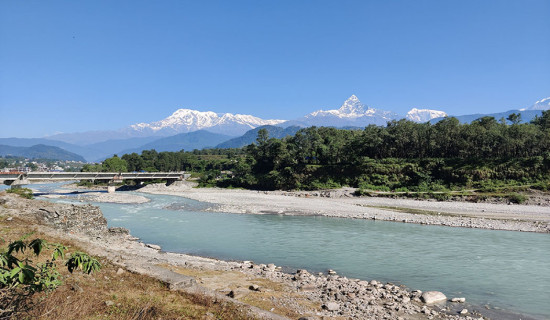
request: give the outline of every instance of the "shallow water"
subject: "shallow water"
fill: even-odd
[[[314,272],[334,269],[341,275],[369,280],[373,279],[402,284],[414,289],[443,291],[448,297],[466,297],[469,303],[520,313],[543,319],[550,319],[550,235],[544,234],[432,226],[378,221],[331,218],[270,215],[244,215],[206,212],[208,204],[173,196],[147,195],[152,202],[137,205],[99,204],[110,226],[119,226],[127,228],[144,242],[160,244],[164,250],[226,259],[252,260],[258,263],[273,263],[293,269],[304,268]]]

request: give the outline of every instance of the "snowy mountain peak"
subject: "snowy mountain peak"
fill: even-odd
[[[346,100],[338,110],[339,112],[347,114],[364,114],[365,112],[365,106],[367,110],[369,108],[364,105],[363,105],[357,97],[358,96],[352,95]]]
[[[526,108],[520,109],[520,111],[531,110],[550,110],[550,97],[547,97],[536,102],[531,106]]]
[[[247,115],[226,113],[217,113],[210,111],[205,112],[189,109],[178,109],[171,115],[164,119],[159,121],[148,123],[140,123],[130,126],[129,130],[141,132],[147,132],[157,135],[164,135],[188,132],[204,129],[236,135],[241,134],[248,130],[264,125],[276,125],[286,120],[265,120],[251,115]]]
[[[406,119],[416,122],[426,122],[432,119],[437,118],[444,117],[448,114],[442,111],[428,109],[424,109],[412,108],[411,110],[407,112]]]

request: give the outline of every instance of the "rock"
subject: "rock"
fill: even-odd
[[[112,302],[114,301],[109,300],[105,301],[105,305],[108,306],[112,306],[116,303]]]
[[[305,284],[307,285],[303,285],[298,289],[301,291],[315,291],[317,288],[317,286],[313,284]]]
[[[267,265],[267,270],[271,271],[275,271],[276,270],[276,266],[273,264],[271,263]]]
[[[12,221],[13,219],[13,217],[9,217],[5,220],[8,221]]]
[[[241,288],[239,289],[232,290],[226,295],[228,296],[235,299],[239,299],[245,297],[248,293],[248,289],[247,291],[243,291],[247,289]]]
[[[468,310],[467,309],[463,309],[460,311],[460,315],[461,313],[463,315],[468,313]]]
[[[78,284],[72,284],[71,286],[71,290],[81,293],[84,291]]]
[[[328,272],[329,275],[336,275],[337,273],[337,272],[331,269],[329,269]]]
[[[338,303],[334,302],[329,302],[324,305],[323,304],[323,308],[329,311],[338,311],[336,310],[340,309],[340,305]]]
[[[161,250],[161,247],[159,245],[151,244],[147,244],[144,246],[157,250]]]
[[[421,298],[421,299],[424,303],[429,304],[435,303],[448,300],[447,299],[447,297],[442,293],[438,291],[429,291],[422,293]]]
[[[303,269],[299,269],[294,276],[294,280],[303,280],[307,279],[311,277],[311,275],[307,270]]]
[[[463,297],[459,298],[453,298],[452,297],[451,302],[459,303],[463,303],[467,300]]]
[[[119,267],[116,273],[117,275],[121,275],[125,272],[124,269],[120,268]]]
[[[258,285],[254,284],[252,285],[250,285],[249,288],[250,290],[255,291],[260,291],[260,287]]]
[[[127,235],[131,232],[127,229],[122,227],[112,227],[107,229],[109,233],[120,234]]]

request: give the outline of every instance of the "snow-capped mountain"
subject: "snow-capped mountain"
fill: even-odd
[[[223,133],[229,135],[240,135],[249,130],[264,125],[276,125],[286,120],[265,120],[251,115],[247,115],[226,113],[217,113],[210,111],[203,112],[189,109],[178,109],[170,116],[162,120],[150,123],[139,123],[131,126],[125,129],[127,131],[134,131],[140,135],[144,134],[159,135],[165,136],[172,134],[183,133],[205,129],[209,131]]]
[[[426,122],[432,120],[430,119],[446,117],[447,115],[448,114],[442,111],[427,109],[422,109],[412,108],[411,110],[407,112],[407,114],[405,118],[411,121],[418,122]]]
[[[387,121],[399,118],[397,114],[393,112],[371,108],[361,103],[359,99],[354,95],[353,95],[343,103],[339,109],[325,110],[319,110],[311,113],[295,121],[290,121],[284,124],[299,124],[303,126],[332,126],[336,127],[353,126],[366,126],[370,124],[385,125]]]
[[[550,110],[550,97],[547,97],[536,102],[531,106],[529,107],[520,109],[520,111],[533,110]]]

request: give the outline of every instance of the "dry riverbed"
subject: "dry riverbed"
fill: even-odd
[[[214,204],[213,210],[221,212],[255,214],[316,215],[333,217],[380,220],[421,224],[517,231],[538,232],[546,233],[550,232],[550,206],[503,204],[397,199],[370,197],[355,197],[351,189],[308,192],[260,191],[209,188],[192,188],[192,183],[181,183],[170,186],[166,186],[162,184],[148,185],[138,191],[147,193],[175,195]]]
[[[349,279],[330,272],[326,274],[311,274],[303,269],[291,274],[282,272],[276,265],[258,265],[251,262],[224,261],[162,251],[160,247],[150,244],[145,244],[133,237],[123,228],[107,228],[106,221],[98,207],[87,205],[56,204],[44,201],[22,199],[15,195],[0,193],[0,218],[9,223],[12,219],[24,219],[42,231],[80,243],[92,254],[104,257],[125,270],[154,277],[170,285],[171,289],[204,294],[219,300],[227,299],[239,304],[248,311],[252,317],[267,319],[485,319],[460,299],[456,302],[446,301],[453,297],[446,297],[436,292],[413,291],[393,284],[363,279]],[[287,199],[294,198],[278,195]]]

